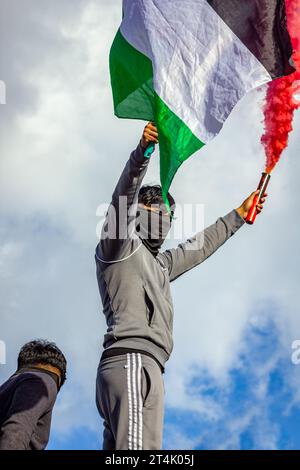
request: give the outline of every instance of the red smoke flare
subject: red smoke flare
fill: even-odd
[[[293,59],[295,64],[296,72],[291,75],[272,81],[268,85],[266,100],[264,107],[264,118],[265,132],[261,140],[266,152],[266,172],[270,173],[278,162],[282,153],[288,145],[289,134],[293,129],[293,121],[294,113],[300,106],[300,97],[296,95],[300,93],[300,0],[286,0],[287,19],[288,29],[292,41],[293,51]]]

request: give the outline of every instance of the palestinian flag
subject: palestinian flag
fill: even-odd
[[[165,197],[177,170],[183,162],[217,135],[237,102],[249,91],[272,80],[294,72],[291,59],[292,53],[291,41],[287,30],[285,0],[123,0],[123,20],[112,46],[110,56],[110,67],[115,113],[118,117],[154,121],[158,128],[160,144],[160,165],[163,193]]]

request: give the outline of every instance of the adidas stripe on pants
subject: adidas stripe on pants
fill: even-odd
[[[148,356],[138,353],[130,353],[104,359],[99,363],[96,387],[96,401],[99,412],[104,421],[103,450],[160,450],[162,446],[162,435],[164,411],[164,384],[161,370],[155,360]]]

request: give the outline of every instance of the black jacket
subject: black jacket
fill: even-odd
[[[50,372],[39,369],[31,368],[33,369],[20,370],[4,383],[0,388],[0,450],[41,450],[45,449],[49,439],[52,411],[56,398],[58,390],[55,375]]]

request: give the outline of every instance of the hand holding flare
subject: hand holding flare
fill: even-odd
[[[261,191],[259,188],[258,190],[252,193],[242,204],[238,209],[236,209],[240,216],[248,223],[250,223],[248,221],[254,208],[256,215],[261,213],[263,209],[263,206],[265,202],[268,195],[264,192],[260,197],[259,195]]]

